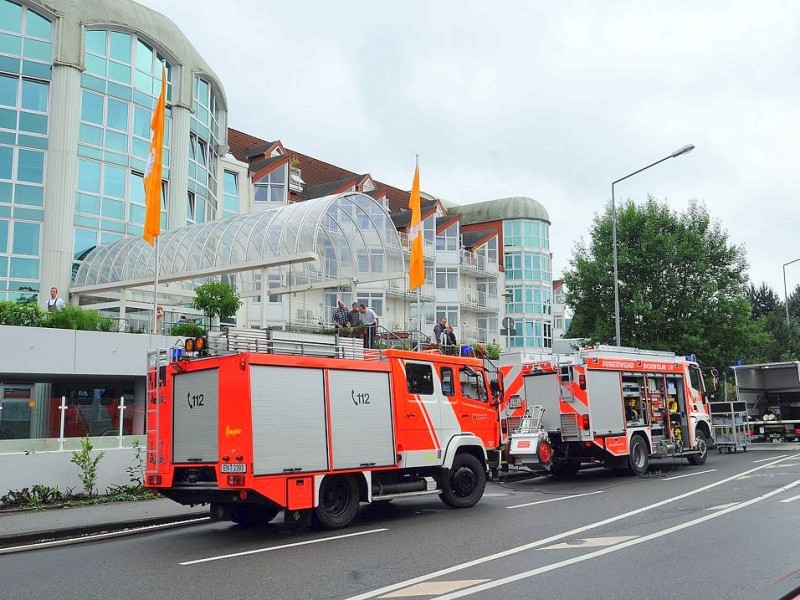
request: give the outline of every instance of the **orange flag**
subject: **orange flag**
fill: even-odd
[[[425,277],[424,272],[423,237],[421,218],[421,207],[419,173],[418,160],[417,162],[410,197],[409,206],[412,212],[410,231],[409,235],[411,248],[410,255],[410,270],[409,289],[413,290],[423,285]]]
[[[161,215],[161,198],[163,163],[163,153],[165,122],[166,68],[162,66],[162,84],[159,99],[151,120],[152,140],[144,177],[146,212],[143,233],[143,239],[153,246],[155,237],[160,235]]]

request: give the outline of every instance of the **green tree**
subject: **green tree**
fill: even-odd
[[[751,319],[752,308],[746,293],[746,257],[743,247],[729,244],[727,233],[711,218],[702,204],[692,201],[684,213],[678,214],[665,204],[651,197],[641,207],[629,200],[617,207],[619,296],[622,345],[657,350],[667,350],[682,354],[695,353],[705,365],[723,369],[741,359],[749,362],[757,350],[769,341],[761,325]],[[564,278],[567,289],[566,302],[575,312],[567,337],[584,337],[601,343],[613,343],[615,335],[613,278],[612,210],[609,202],[604,214],[596,216],[591,227],[589,243],[578,241]]]
[[[203,312],[210,319],[217,317],[223,320],[233,317],[241,306],[242,302],[237,293],[235,286],[226,282],[216,281],[209,281],[195,288],[195,298],[192,303],[192,307]]]
[[[765,316],[776,310],[783,308],[783,304],[777,294],[763,281],[761,286],[757,288],[751,282],[747,291],[747,295],[752,305],[752,318],[755,319]]]

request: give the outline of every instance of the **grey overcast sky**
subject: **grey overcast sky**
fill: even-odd
[[[433,195],[460,204],[511,196],[529,196],[541,202],[549,212],[555,278],[566,268],[576,240],[587,235],[593,217],[610,199],[610,183],[691,143],[696,151],[663,163],[616,186],[618,200],[644,201],[649,193],[683,212],[692,197],[702,201],[734,242],[746,247],[753,282],[765,281],[783,298],[783,264],[800,257],[800,213],[797,208],[800,185],[800,1],[723,1],[485,2],[457,0],[397,0],[393,2],[220,0],[138,0],[174,20],[223,81],[229,104],[229,125],[268,140],[280,139],[286,146],[404,189],[410,189],[415,153],[420,155],[422,188]],[[800,283],[800,262],[785,268],[789,289]]]

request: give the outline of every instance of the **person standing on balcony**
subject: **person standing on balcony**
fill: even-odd
[[[359,303],[353,301],[352,306],[352,310],[348,312],[348,327],[354,328],[361,323]]]
[[[375,342],[375,334],[379,321],[375,312],[372,308],[367,308],[364,304],[360,304],[359,308],[361,315],[361,322],[365,325],[364,342],[364,348],[374,348]]]
[[[343,301],[339,300],[336,308],[333,313],[332,320],[335,328],[346,327],[349,325],[349,314],[347,310]]]
[[[65,308],[65,303],[62,298],[59,297],[57,287],[53,286],[50,290],[50,298],[47,302],[47,310],[51,311]]]
[[[434,339],[435,343],[442,345],[447,344],[446,337],[446,333],[448,325],[446,317],[441,317],[436,325],[433,330],[434,334]]]

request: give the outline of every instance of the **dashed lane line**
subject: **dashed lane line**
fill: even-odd
[[[709,473],[717,471],[717,469],[710,469],[703,471],[695,472],[674,476],[661,479],[663,481],[668,481],[683,478],[695,476]]]
[[[513,509],[555,502],[574,498],[581,497],[589,496],[597,494],[604,493],[604,490],[593,491],[593,492],[578,494],[571,495],[555,498],[544,500],[521,504],[509,506],[505,508]]]

